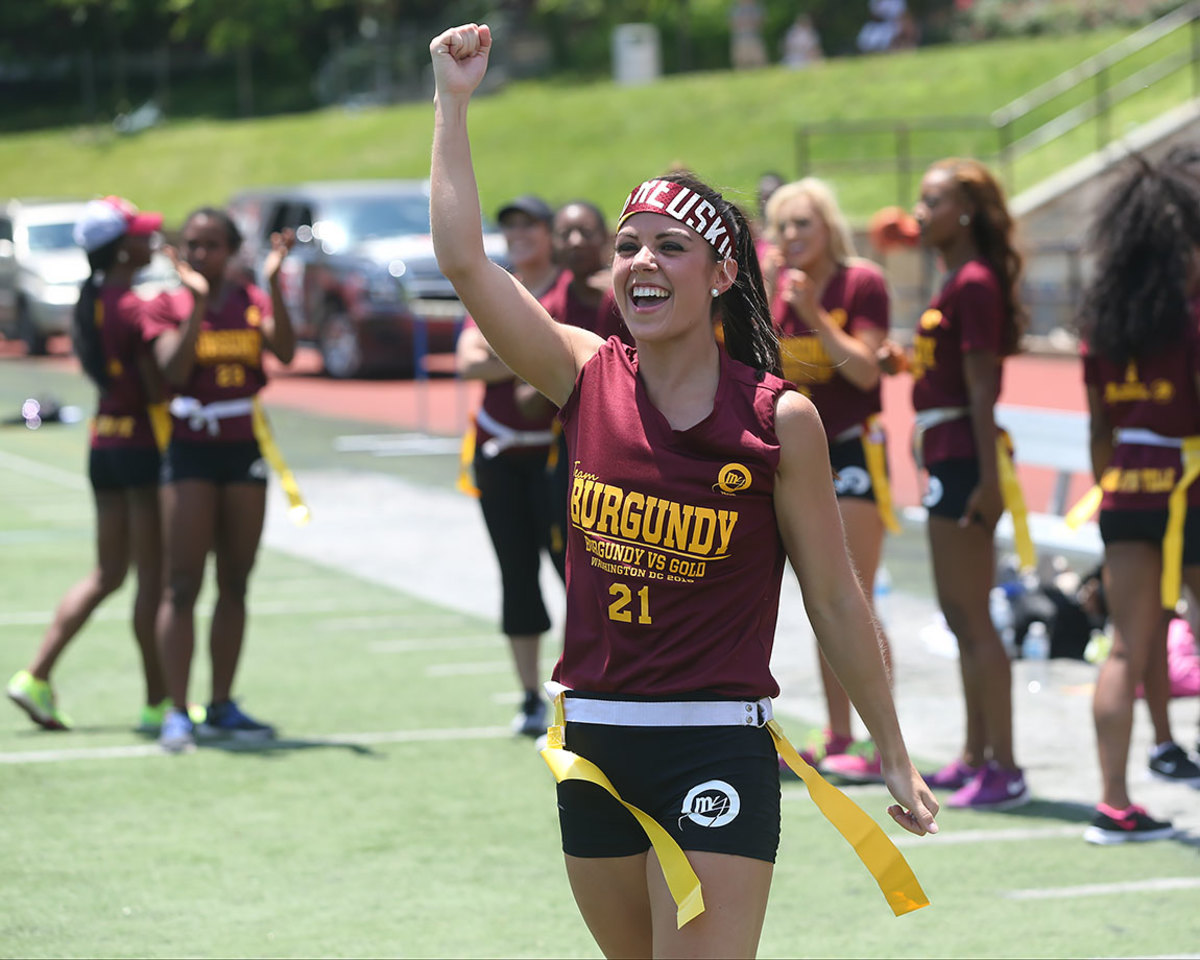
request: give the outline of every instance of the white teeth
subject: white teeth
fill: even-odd
[[[658,287],[637,285],[633,287],[632,296],[637,297],[654,297],[665,298],[669,296],[668,292]]]

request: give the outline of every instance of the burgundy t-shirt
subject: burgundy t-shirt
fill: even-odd
[[[1001,354],[1005,319],[1004,299],[999,281],[990,266],[980,260],[971,260],[950,276],[918,322],[913,345],[913,406],[916,411],[945,407],[964,407],[970,405],[963,360],[967,352],[978,351],[994,353],[998,367],[996,400],[999,395],[1002,372]],[[923,459],[928,464],[954,458],[972,458],[977,455],[970,417],[964,416],[928,430],[924,434]]]
[[[96,416],[91,425],[91,446],[95,448],[137,447],[142,448],[156,446],[147,411],[149,398],[138,359],[149,356],[149,349],[143,338],[143,321],[151,306],[130,289],[104,286],[97,291],[95,316],[108,375],[107,387],[100,393]]]
[[[1164,437],[1185,437],[1200,434],[1200,400],[1197,396],[1195,377],[1200,371],[1200,319],[1195,314],[1180,342],[1169,349],[1120,366],[1083,348],[1084,383],[1099,390],[1109,424],[1115,428],[1142,428]],[[1181,458],[1179,449],[1127,443],[1115,446],[1112,460],[1100,483],[1104,491],[1102,509],[1166,509],[1170,492],[1180,476]],[[1200,484],[1193,484],[1188,490],[1188,506],[1200,506]]]
[[[712,412],[692,428],[676,432],[651,402],[638,376],[638,352],[611,337],[581,371],[573,392],[560,413],[571,459],[567,558],[567,618],[563,653],[553,678],[580,691],[652,696],[705,692],[724,698],[775,696],[779,688],[769,669],[785,555],[772,502],[780,451],[774,427],[776,400],[791,385],[769,374],[760,381],[754,371],[720,351],[721,372]]]
[[[881,389],[878,384],[870,390],[862,390],[843,377],[815,331],[792,309],[779,291],[772,306],[772,317],[779,334],[783,375],[811,399],[819,412],[828,437],[832,439],[881,410]],[[821,306],[839,326],[852,336],[867,328],[887,332],[889,325],[889,305],[886,284],[880,271],[871,265],[856,263],[840,268],[830,280],[822,296]]]
[[[196,360],[187,383],[176,389],[177,395],[194,398],[204,405],[219,401],[253,397],[267,384],[262,364],[263,339],[261,325],[264,318],[272,315],[271,299],[257,286],[246,284],[228,289],[220,306],[206,311],[196,345]],[[172,417],[173,437],[190,442],[222,442],[250,440],[254,438],[251,415],[221,418],[219,434],[213,436],[204,425],[195,431],[186,420]],[[190,291],[182,287],[159,298],[163,308],[150,311],[144,324],[146,340],[153,340],[165,330],[177,328],[192,312],[194,299]]]

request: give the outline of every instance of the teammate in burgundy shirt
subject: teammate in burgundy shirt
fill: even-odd
[[[771,316],[779,333],[783,374],[812,400],[824,424],[849,553],[870,604],[882,551],[885,523],[879,503],[890,513],[890,491],[876,491],[869,453],[885,463],[883,430],[875,419],[882,410],[879,366],[876,356],[889,330],[889,301],[885,280],[876,266],[856,258],[852,235],[831,191],[822,181],[810,178],[780,186],[766,205],[767,235],[775,252],[772,270],[777,278]],[[822,770],[856,782],[881,781],[880,758],[872,743],[852,739],[850,702],[824,658],[818,658],[830,724],[821,737],[805,753]],[[891,655],[885,637],[883,649],[886,660]],[[886,485],[886,473],[877,479]]]
[[[74,315],[72,336],[84,371],[100,390],[97,410],[90,429],[89,477],[96,506],[97,568],[72,587],[61,600],[33,661],[9,681],[6,694],[45,729],[67,729],[71,724],[56,703],[49,676],[63,650],[102,601],[121,586],[132,561],[138,571],[133,616],[133,630],[141,655],[147,695],[138,726],[154,731],[160,722],[166,692],[155,642],[154,619],[161,588],[160,522],[157,495],[159,453],[148,413],[149,403],[162,399],[163,386],[142,339],[141,324],[146,305],[131,288],[135,273],[151,261],[151,238],[161,225],[161,214],[139,212],[129,202],[115,196],[89,202],[75,229],[75,239],[86,251],[90,267]]]
[[[1004,357],[1016,351],[1024,315],[1015,291],[1022,261],[1012,244],[1012,221],[1000,186],[985,166],[974,160],[950,159],[936,163],[925,173],[914,212],[923,242],[938,253],[948,276],[919,321],[912,348],[913,402],[917,419],[917,454],[928,472],[927,525],[936,589],[945,619],[958,640],[966,713],[965,747],[961,756],[930,777],[930,785],[955,790],[947,804],[980,809],[1006,809],[1029,801],[1030,793],[1013,754],[1010,662],[989,615],[988,598],[995,576],[994,528],[1004,509],[998,471],[994,406],[999,393]]]
[[[433,237],[439,264],[504,362],[559,406],[572,460],[566,638],[556,680],[571,688],[562,705],[569,751],[599,766],[615,789],[684,847],[709,908],[677,928],[676,907],[663,875],[649,860],[650,840],[621,804],[597,785],[566,778],[559,785],[560,820],[568,874],[579,909],[604,955],[753,956],[766,908],[779,825],[778,765],[761,701],[777,690],[768,668],[784,555],[798,572],[820,642],[885,757],[887,780],[899,802],[889,812],[918,835],[932,829],[936,803],[907,758],[870,614],[846,555],[829,547],[842,539],[822,426],[813,406],[777,376],[779,354],[745,217],[710,188],[685,173],[647,182],[630,194],[618,226],[612,272],[614,293],[637,347],[554,321],[517,281],[485,257],[466,121],[467,105],[486,68],[492,38],[487,27],[469,25],[446,31],[431,44],[437,88],[431,187]],[[713,316],[719,305],[724,324],[726,357],[713,336]],[[632,725],[651,712],[667,725]]]
[[[244,635],[248,579],[255,560],[264,520],[267,470],[254,429],[253,400],[266,382],[261,359],[264,347],[288,364],[294,355],[295,338],[279,285],[279,268],[294,240],[290,232],[274,235],[262,270],[271,291],[269,297],[253,285],[234,278],[229,261],[241,246],[241,235],[227,212],[204,207],[189,216],[182,229],[183,259],[171,250],[183,286],[164,310],[146,324],[162,374],[177,393],[171,404],[174,432],[163,463],[162,502],[166,549],[166,589],[158,617],[158,631],[169,692],[176,707],[164,718],[159,743],[171,753],[192,749],[195,736],[262,740],[274,736],[274,728],[245,714],[231,697]],[[209,646],[212,663],[211,697],[203,722],[195,727],[184,709],[195,642],[194,610],[210,550],[216,554],[217,598],[211,621]]]
[[[1097,844],[1169,838],[1175,832],[1169,822],[1156,820],[1130,799],[1126,775],[1136,686],[1147,682],[1147,667],[1156,657],[1165,658],[1164,607],[1173,604],[1161,580],[1169,563],[1195,595],[1200,597],[1200,484],[1192,483],[1173,527],[1182,540],[1182,555],[1165,555],[1170,499],[1192,454],[1183,444],[1200,445],[1200,322],[1196,307],[1200,278],[1196,268],[1200,239],[1200,180],[1170,158],[1151,167],[1145,160],[1130,163],[1100,204],[1092,230],[1096,268],[1083,299],[1084,376],[1090,413],[1093,472],[1103,492],[1099,523],[1105,550],[1104,578],[1106,597],[1114,625],[1113,648],[1097,677],[1093,707],[1101,776],[1101,799],[1084,839]],[[1169,770],[1194,763],[1183,749],[1169,740],[1156,745],[1154,757],[1170,761]]]

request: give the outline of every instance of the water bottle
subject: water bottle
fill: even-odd
[[[880,623],[886,627],[890,613],[890,598],[892,590],[892,583],[889,571],[885,566],[880,566],[876,573],[873,589],[873,603],[876,616]]]
[[[1047,684],[1048,663],[1050,652],[1050,642],[1046,624],[1040,621],[1033,621],[1029,626],[1022,647],[1022,658],[1029,661],[1028,678],[1028,688],[1031,693],[1036,693],[1044,689]]]
[[[1006,590],[1003,586],[992,587],[989,596],[989,613],[993,624],[1002,641],[1004,648],[1011,660],[1015,655],[1015,635],[1011,603]]]

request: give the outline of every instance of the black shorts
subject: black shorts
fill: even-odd
[[[269,469],[255,440],[207,443],[197,443],[173,439],[162,461],[161,482],[167,484],[184,480],[202,480],[217,485],[244,483],[266,485]]]
[[[829,449],[831,464],[835,474],[834,483],[836,496],[840,499],[844,498],[859,499],[875,502],[876,496],[871,476],[867,467],[864,438],[860,436],[832,443]]]
[[[161,460],[157,447],[108,447],[90,449],[88,471],[91,484],[95,491],[111,490],[158,485]]]
[[[778,757],[770,733],[763,727],[627,727],[570,722],[567,726],[565,748],[592,761],[604,772],[623,799],[658,821],[683,849],[734,854],[775,863],[780,834],[780,798]],[[630,856],[648,851],[651,842],[635,818],[600,786],[579,780],[558,783],[558,803],[563,852],[582,859]]]
[[[1110,510],[1101,510],[1099,517],[1099,528],[1102,540],[1107,545],[1120,542],[1147,542],[1160,545],[1166,530],[1168,512],[1164,510]],[[1184,524],[1184,542],[1182,562],[1185,566],[1200,565],[1200,509],[1189,507]]]
[[[928,487],[921,501],[930,516],[938,516],[957,520],[963,516],[968,499],[979,483],[980,475],[978,460],[974,458],[954,458],[928,465]]]

